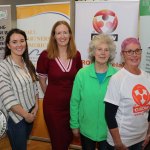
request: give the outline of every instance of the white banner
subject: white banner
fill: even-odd
[[[5,40],[5,38],[8,32],[11,28],[11,6],[9,5],[0,5],[0,61],[3,60],[4,56]]]
[[[68,2],[62,2],[60,3],[52,3],[28,5],[17,5],[17,27],[25,31],[27,35],[28,41],[29,51],[29,55],[31,60],[35,66],[36,68],[37,61],[39,56],[41,52],[47,48],[47,45],[49,40],[52,27],[55,22],[59,20],[64,20],[68,22],[70,25],[70,3]],[[39,91],[39,97],[42,98],[43,98],[43,94],[41,90],[40,89]],[[40,86],[39,85],[39,90],[40,88]]]
[[[28,39],[28,43],[29,49],[30,58],[35,66],[36,66],[37,60],[40,54],[43,50],[47,48],[47,46],[49,39],[51,31],[51,29],[54,23],[59,20],[64,20],[68,22],[70,25],[70,3],[68,2],[63,2],[59,3],[49,3],[29,5],[17,5],[17,27],[25,31],[27,35]]]
[[[41,52],[47,48],[47,45],[49,40],[52,27],[56,21],[60,20],[64,20],[68,22],[70,25],[70,3],[68,2],[61,2],[59,3],[49,3],[29,5],[17,5],[17,27],[25,31],[27,35],[28,38],[29,54],[31,60],[35,66],[36,67],[37,60]],[[33,139],[43,140],[46,141],[50,141],[43,115],[43,103],[42,99],[43,97],[43,93],[39,85],[39,96],[41,99],[39,102],[39,109],[36,120],[35,120],[33,129],[31,134]]]
[[[77,47],[77,49],[81,52],[83,61],[83,64],[86,65],[90,64],[90,62],[88,59],[88,49],[89,43],[92,37],[93,36],[97,34],[103,33],[107,33],[111,35],[116,43],[117,47],[117,53],[113,65],[117,67],[121,67],[122,66],[120,54],[120,45],[123,40],[128,37],[137,37],[138,35],[138,20],[139,4],[139,0],[135,1],[130,0],[132,1],[112,1],[90,2],[75,2],[75,39]]]

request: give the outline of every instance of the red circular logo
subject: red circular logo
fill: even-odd
[[[150,99],[149,101],[149,93],[147,89],[142,85],[139,84],[135,86],[132,91],[132,95],[134,100],[139,106],[143,106],[149,103]]]
[[[116,28],[118,24],[118,20],[116,15],[113,11],[109,10],[100,10],[102,11],[98,11],[95,15],[93,19],[93,26],[96,32],[101,33],[109,33],[113,32]]]

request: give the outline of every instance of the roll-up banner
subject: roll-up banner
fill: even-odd
[[[37,4],[21,5],[17,5],[17,27],[25,31],[27,35],[28,41],[29,51],[29,55],[31,60],[35,66],[36,67],[37,60],[41,52],[47,48],[47,45],[49,40],[52,27],[56,21],[60,20],[64,20],[68,22],[70,25],[70,2],[59,2],[55,3],[45,3]],[[39,102],[39,109],[36,120],[35,119],[34,126],[32,131],[31,138],[32,138],[40,140],[48,141],[50,140],[45,123],[43,115],[43,106],[42,104],[43,94],[39,85],[39,96],[41,100]]]
[[[149,30],[150,26],[150,1],[148,0],[140,0],[140,23],[139,36],[141,44],[142,50],[142,57],[141,68],[147,72],[149,72],[150,74],[150,28]]]
[[[35,65],[40,54],[43,50],[47,48],[47,46],[51,31],[51,29],[54,23],[59,20],[66,20],[70,25],[70,3],[68,2],[61,2],[59,3],[51,3],[23,5],[17,5],[17,27],[20,28],[26,32],[28,38],[28,42],[30,58]]]
[[[49,39],[52,27],[56,21],[60,20],[64,20],[68,22],[70,25],[70,3],[68,2],[59,2],[57,3],[45,3],[37,4],[21,5],[17,5],[17,27],[25,31],[27,35],[28,41],[29,51],[29,55],[32,62],[35,66],[36,67],[37,60],[41,52],[47,48],[47,46]],[[40,89],[39,92],[40,99],[41,98],[43,98],[43,94]]]
[[[113,65],[117,67],[122,67],[121,59],[120,54],[120,45],[122,41],[126,38],[131,36],[136,37],[138,36],[138,26],[139,4],[139,0],[130,0],[126,1],[114,0],[110,1],[90,2],[75,2],[75,39],[77,47],[81,53],[82,54],[83,64],[86,65],[90,64],[90,62],[88,59],[88,49],[89,43],[93,36],[99,34],[103,33],[107,33],[111,35],[113,38],[117,46],[117,51],[115,59]]]
[[[5,40],[5,38],[8,32],[11,28],[11,6],[9,5],[0,5],[0,61],[2,61],[4,57]]]

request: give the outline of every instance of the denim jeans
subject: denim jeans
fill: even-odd
[[[106,150],[106,141],[102,141],[98,142],[92,140],[86,137],[81,134],[81,136],[80,134],[81,140],[82,150],[95,150],[97,146],[98,150]]]
[[[142,150],[142,145],[143,141],[141,142],[140,142],[128,147],[128,150]],[[106,146],[107,144],[106,148],[107,146],[106,150],[115,150],[115,148],[107,143]]]
[[[7,132],[8,136],[12,149],[13,150],[27,150],[27,141],[31,132],[33,125],[33,123],[27,123],[24,119],[18,123],[16,124],[9,116],[8,123],[8,128]]]

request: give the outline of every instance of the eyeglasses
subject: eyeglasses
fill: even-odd
[[[132,56],[133,56],[135,52],[136,55],[140,55],[142,53],[142,49],[140,49],[130,50],[132,49],[126,51],[122,51],[125,52],[127,55]]]

